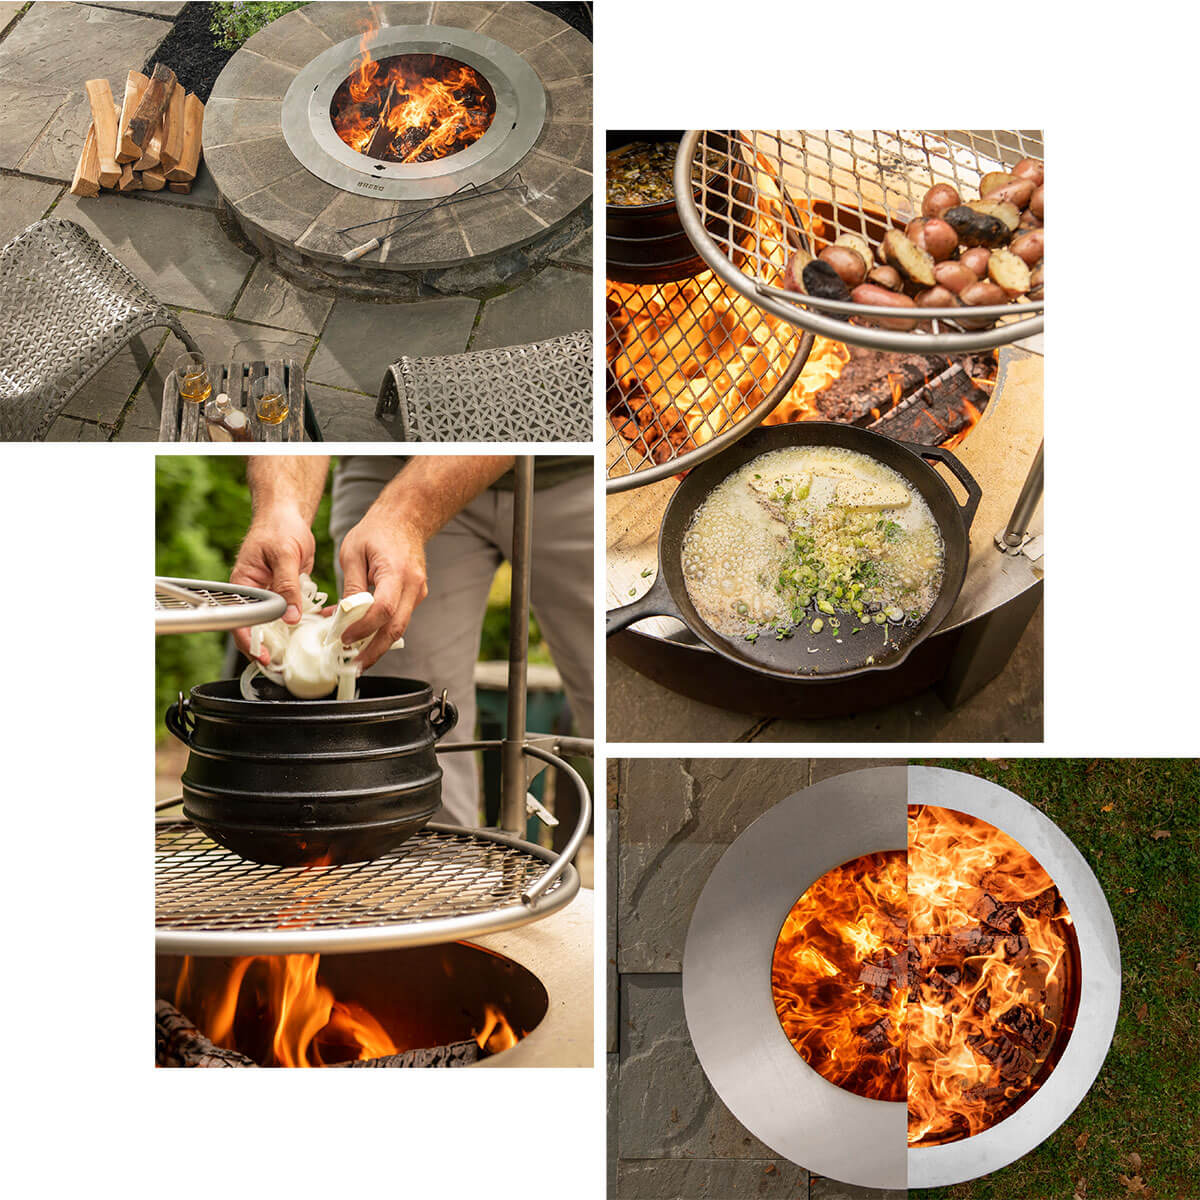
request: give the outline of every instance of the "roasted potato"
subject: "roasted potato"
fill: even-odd
[[[991,192],[1016,180],[1018,176],[1002,171],[988,172],[980,180],[979,191],[980,197],[985,197]]]
[[[1041,161],[1031,158],[1024,158],[1012,168],[1012,174],[1018,177],[1032,180],[1037,188],[1044,184],[1044,165]]]
[[[803,290],[810,295],[827,299],[850,302],[850,290],[840,277],[834,267],[825,261],[813,260],[803,267],[802,274]]]
[[[1037,218],[1044,219],[1044,185],[1039,185],[1034,192],[1030,200],[1029,209]]]
[[[894,292],[899,292],[903,286],[903,278],[895,268],[885,265],[873,267],[867,278],[870,283]]]
[[[1009,248],[1031,268],[1044,257],[1044,228],[1025,230],[1013,238]]]
[[[943,261],[936,264],[934,268],[934,275],[937,285],[948,290],[956,296],[964,288],[979,280],[979,276],[972,270],[960,261]]]
[[[857,235],[851,234],[844,234],[837,239],[834,245],[848,249],[858,254],[864,263],[864,271],[868,271],[872,266],[874,259],[871,248],[867,241]]]
[[[1044,299],[1044,264],[1040,261],[1031,272],[1031,280],[1029,294],[1030,300],[1040,300]]]
[[[848,288],[853,288],[864,282],[867,274],[868,265],[857,251],[842,245],[836,244],[825,248],[819,255],[820,261],[830,266]]]
[[[900,231],[894,230],[886,234],[881,245],[881,254],[887,264],[894,267],[909,280],[927,287],[932,287],[935,283],[933,273],[934,259],[928,252],[920,248]]]
[[[914,299],[867,282],[854,289],[852,297],[855,303],[884,308],[916,308]],[[869,323],[888,329],[911,330],[917,323],[911,319],[880,317],[871,317]]]
[[[958,237],[953,227],[944,220],[939,218],[923,219],[923,224],[916,237],[912,239],[919,248],[925,250],[937,262],[949,259],[958,248]]]
[[[968,202],[967,207],[978,213],[992,217],[1002,222],[1011,233],[1017,230],[1020,220],[1020,210],[1011,202],[982,199]]]
[[[978,280],[986,275],[990,251],[985,247],[974,247],[961,252],[957,261],[972,271]]]
[[[957,296],[950,290],[943,286],[935,286],[920,293],[916,296],[915,301],[918,307],[927,308],[952,308],[958,305]]]
[[[1042,228],[1044,223],[1041,217],[1034,214],[1028,207],[1022,214],[1021,221],[1019,227],[1022,230]]]
[[[1006,293],[1000,286],[988,280],[982,280],[964,289],[957,297],[961,303],[970,306],[996,305],[1005,303],[1007,299]],[[974,330],[986,328],[994,323],[995,318],[985,317],[972,320],[961,316],[958,321],[965,329]]]
[[[811,255],[807,250],[798,249],[791,256],[786,267],[783,282],[784,290],[802,293],[806,291],[803,282],[803,269],[813,260]]]
[[[967,205],[961,205],[945,211],[944,218],[954,229],[962,246],[971,247],[981,246],[989,248],[1005,244],[1019,221],[1019,216],[1010,230],[1008,225],[993,215],[979,211]]]
[[[943,217],[946,210],[954,207],[960,204],[960,195],[952,185],[942,183],[934,186],[926,194],[922,202],[922,215],[926,217]]]
[[[1013,178],[1010,182],[983,194],[982,198],[985,200],[1012,203],[1019,211],[1025,209],[1028,205],[1035,189],[1033,180]]]
[[[1025,261],[1009,248],[999,248],[992,251],[989,261],[988,272],[989,279],[1004,290],[1009,298],[1026,293],[1030,286],[1030,270]]]

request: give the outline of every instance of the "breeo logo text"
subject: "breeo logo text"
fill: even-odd
[[[361,188],[367,188],[378,191],[383,191],[384,187],[380,184],[369,181],[357,181],[357,186]]]

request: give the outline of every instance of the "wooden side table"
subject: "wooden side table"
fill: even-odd
[[[230,397],[231,407],[245,412],[253,441],[266,443],[281,442],[299,442],[305,440],[306,385],[302,364],[294,360],[283,360],[246,362],[205,360],[214,396],[223,392]],[[159,442],[193,441],[210,442],[203,411],[206,404],[180,401],[176,376],[173,370],[165,383],[159,434]],[[254,380],[267,374],[269,370],[281,372],[289,403],[289,413],[284,421],[276,425],[263,424],[254,414],[251,388]]]

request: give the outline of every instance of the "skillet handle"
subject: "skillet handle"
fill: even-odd
[[[638,600],[607,613],[605,633],[607,637],[626,628],[630,625],[650,616],[670,616],[683,619],[674,604],[660,569],[654,584],[646,594]]]
[[[969,531],[982,495],[982,490],[974,478],[958,458],[950,451],[940,446],[926,446],[902,441],[904,446],[920,457],[940,462],[945,465],[963,486],[967,493],[967,498],[964,504],[959,506],[965,527]]]
[[[186,699],[180,690],[177,701],[169,706],[164,715],[164,721],[169,731],[179,740],[190,748],[192,747],[191,737],[194,727],[194,720],[189,724],[190,708],[190,700]]]

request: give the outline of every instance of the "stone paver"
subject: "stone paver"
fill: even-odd
[[[907,1200],[909,1193],[905,1190],[868,1188],[839,1182],[825,1177],[813,1177],[808,1200]]]
[[[758,1200],[808,1200],[807,1171],[781,1158],[745,1160],[675,1159],[624,1161],[618,1164],[615,1193],[616,1200],[710,1200],[714,1198],[754,1198]]]
[[[160,17],[178,17],[186,5],[186,0],[86,0],[87,4],[92,7],[123,9]]]
[[[133,395],[139,380],[150,365],[166,331],[156,328],[141,334],[120,351],[67,405],[63,411],[65,415],[114,425]]]
[[[185,194],[174,193],[167,188],[156,191],[143,191],[135,194],[137,199],[165,203],[182,207],[207,209],[215,211],[219,208],[220,198],[215,182],[202,160],[191,191]]]
[[[589,225],[583,232],[566,247],[554,256],[556,261],[578,265],[590,269],[595,259],[593,251],[593,226]]]
[[[528,343],[590,327],[592,323],[592,278],[590,274],[548,267],[523,286],[487,302],[471,344],[471,349],[483,349]]]
[[[61,191],[59,186],[13,176],[0,176],[0,247],[5,244],[18,233],[40,219]]]
[[[772,1159],[772,1152],[737,1121],[714,1093],[695,1055],[684,1016],[680,974],[623,976],[621,1002],[620,1099],[618,1145],[620,1159],[631,1160],[654,1158]]]
[[[4,113],[0,125],[0,168],[16,169],[37,137],[69,100],[71,94],[65,89],[19,82],[13,82],[0,78],[0,113]]]
[[[330,388],[318,384],[308,383],[309,397],[325,442],[349,441],[392,441],[392,434],[389,426],[377,420],[374,415],[376,401],[374,397],[360,393]]]
[[[68,196],[57,207],[55,214],[78,222],[165,303],[222,314],[230,309],[255,260],[233,245],[211,213],[104,193],[94,200]]]
[[[24,6],[23,0],[6,0],[0,3],[0,34],[3,34]]]
[[[299,288],[264,262],[259,261],[235,308],[236,317],[284,329],[315,334],[320,332],[333,305],[333,300]]]
[[[376,396],[386,368],[403,355],[440,355],[464,352],[479,302],[466,298],[446,298],[403,304],[376,304],[354,301],[337,301],[330,315],[319,347],[307,373],[309,380]]]
[[[60,416],[52,425],[45,438],[46,442],[101,442],[110,440],[111,430],[94,423],[82,421],[72,417]]]
[[[17,112],[3,105],[6,134],[0,134],[0,147],[6,147],[0,165],[11,166],[11,143],[24,139],[19,165],[24,172],[66,181],[70,179],[91,119],[83,87],[86,79],[108,78],[119,104],[128,70],[141,65],[154,51],[170,29],[163,21],[104,8],[70,3],[41,2],[27,12],[0,45],[0,84],[22,84],[33,93],[16,97]]]

